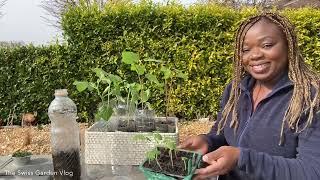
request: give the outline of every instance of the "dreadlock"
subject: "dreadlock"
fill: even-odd
[[[305,62],[299,50],[297,39],[294,29],[287,19],[277,14],[268,12],[257,16],[252,17],[241,23],[240,27],[238,29],[235,37],[236,39],[233,68],[234,68],[232,85],[229,99],[226,104],[222,112],[222,117],[217,128],[217,134],[220,134],[221,131],[225,126],[227,122],[227,118],[231,113],[231,119],[230,126],[236,132],[239,123],[237,111],[238,107],[239,99],[241,92],[239,86],[242,79],[246,73],[242,64],[242,48],[245,34],[254,24],[260,20],[265,19],[270,21],[277,25],[284,33],[287,41],[288,49],[288,63],[289,61],[288,70],[289,68],[288,74],[289,78],[293,83],[294,88],[292,96],[282,121],[279,145],[282,145],[284,140],[284,125],[287,124],[290,129],[294,129],[297,133],[306,129],[312,122],[315,112],[318,108],[320,99],[319,86],[319,81],[320,77],[319,74],[309,68]],[[308,111],[307,120],[305,124],[302,128],[299,128],[301,115],[307,111]],[[311,96],[311,87],[315,88],[315,94]]]

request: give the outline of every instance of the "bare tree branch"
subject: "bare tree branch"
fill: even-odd
[[[26,44],[22,41],[0,41],[0,47],[9,47],[9,48],[21,46],[25,45]]]
[[[63,13],[68,9],[66,8],[78,6],[81,3],[86,6],[89,6],[95,3],[96,5],[97,3],[101,9],[105,4],[107,0],[43,0],[41,4],[41,7],[46,11],[47,17],[43,17],[49,24],[60,29],[61,29],[61,20]]]
[[[49,17],[41,17],[43,18],[51,25],[55,27],[60,29],[61,27],[61,18],[66,9],[70,6],[75,6],[79,3],[78,2],[77,0],[43,0],[41,4],[41,7],[46,11],[46,15]]]
[[[234,8],[238,8],[242,6],[252,6],[269,7],[274,2],[277,0],[199,0],[200,3],[214,3],[221,4],[233,7]]]
[[[66,8],[77,6],[81,3],[82,3],[82,5],[88,6],[88,7],[94,4],[98,5],[98,6],[101,10],[105,5],[106,3],[110,3],[114,4],[119,3],[130,3],[133,1],[131,0],[43,0],[41,4],[41,6],[46,12],[47,17],[43,17],[49,24],[60,29],[61,29],[61,20],[63,13],[68,9]]]
[[[1,1],[0,2],[0,9],[6,4],[7,0],[3,0]],[[3,12],[1,10],[0,13],[0,19],[3,15]]]

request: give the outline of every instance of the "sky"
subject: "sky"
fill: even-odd
[[[7,0],[6,4],[0,9],[4,14],[0,19],[0,41],[22,41],[27,44],[32,43],[36,45],[43,44],[47,44],[51,42],[56,40],[59,35],[59,30],[51,26],[43,17],[47,16],[45,11],[40,5],[42,0]]]
[[[42,0],[7,0],[6,4],[0,9],[4,14],[0,19],[0,41],[12,41],[19,42],[23,41],[26,45],[27,44],[31,43],[35,45],[45,45],[55,41],[60,38],[61,40],[61,31],[49,24],[43,17],[48,17],[44,9],[40,7]],[[182,0],[182,4],[191,4],[197,0]]]

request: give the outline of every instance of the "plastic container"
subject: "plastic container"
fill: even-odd
[[[48,114],[51,122],[51,137],[52,153],[54,172],[55,172],[54,177],[55,180],[79,180],[81,175],[80,154],[80,144],[79,127],[76,121],[77,112],[77,108],[75,104],[68,96],[67,89],[59,89],[55,91],[55,99],[51,103],[48,110]]]
[[[135,128],[133,123],[133,116],[129,114],[128,108],[127,104],[122,102],[118,102],[116,106],[114,108],[114,115],[111,117],[114,118],[117,122],[118,120],[118,125],[117,129],[118,131],[129,132],[135,131]],[[132,166],[130,165],[122,165],[112,164],[111,167],[112,174],[115,176],[111,179],[114,180],[131,180],[131,178],[129,176],[132,170]],[[126,156],[129,156],[131,154],[126,154]],[[132,121],[129,120],[132,119]]]
[[[144,109],[142,110],[138,109],[140,110],[136,110],[135,114],[135,118],[136,130],[138,132],[153,132],[155,129],[155,114],[153,110]]]
[[[187,175],[183,176],[182,176],[175,174],[167,174],[159,172],[156,172],[151,169],[147,168],[144,166],[148,161],[149,160],[144,161],[139,167],[139,170],[143,172],[144,175],[147,180],[156,180],[154,179],[161,180],[174,180],[179,179],[188,180],[192,180],[192,178],[194,174],[196,169],[200,168],[202,156],[200,153],[191,151],[183,150],[178,150],[176,151],[185,152],[191,154],[194,158],[193,157],[191,162],[190,160],[190,165],[188,162],[187,168],[188,172]]]
[[[123,102],[119,102],[115,108],[114,109],[115,114],[114,112],[113,118],[117,120],[115,121],[118,121],[118,125],[117,129],[118,131],[127,132],[135,132],[136,130],[135,124],[134,121],[134,116],[133,114],[129,112],[129,108],[127,104]]]
[[[140,165],[145,159],[145,153],[150,150],[156,146],[156,142],[133,141],[134,137],[138,135],[144,135],[146,136],[150,134],[149,132],[122,132],[118,131],[112,132],[103,132],[97,131],[101,128],[101,124],[97,122],[94,124],[85,131],[85,164],[101,164],[124,165]],[[172,133],[159,133],[165,138],[172,138],[176,140],[176,143],[178,143],[179,137],[178,118],[174,117],[156,117],[154,121],[162,121],[166,120],[174,122],[175,126],[175,131]]]
[[[27,155],[29,156],[19,157],[12,157],[13,161],[13,164],[17,166],[22,166],[26,165],[30,162],[31,158],[31,155]]]

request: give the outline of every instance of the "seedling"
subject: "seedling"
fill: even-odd
[[[130,65],[130,70],[136,73],[138,78],[138,83],[134,83],[134,84],[130,86],[131,93],[133,93],[132,96],[133,98],[137,94],[139,94],[138,98],[134,101],[136,105],[136,106],[141,105],[141,108],[144,109],[147,107],[150,109],[150,104],[148,101],[150,97],[150,95],[151,89],[147,88],[147,86],[145,86],[147,80],[151,82],[152,83],[159,84],[159,82],[156,77],[156,76],[150,73],[148,73],[144,63],[145,62],[151,61],[156,62],[161,62],[157,60],[148,59],[144,60],[140,59],[139,55],[137,53],[124,51],[123,53],[122,51],[122,62],[125,64]]]
[[[17,151],[11,155],[13,156],[11,157],[24,157],[32,155],[32,153],[27,151]]]
[[[157,132],[149,134],[145,135],[137,135],[136,139],[155,142],[157,143],[157,146],[149,151],[146,155],[148,160],[141,164],[139,168],[144,174],[149,179],[160,179],[159,177],[163,178],[174,179],[172,177],[180,179],[191,180],[193,175],[201,160],[201,154],[192,151],[180,150],[176,150],[176,144],[172,138],[161,137],[163,136]],[[173,152],[176,152],[174,157]],[[170,157],[170,162],[168,161]]]
[[[186,157],[181,157],[181,158],[184,163],[184,168],[186,171],[187,167],[187,164],[188,158]]]
[[[176,151],[176,142],[171,138],[165,138],[163,143],[164,147],[168,148],[169,149],[169,153],[172,167],[173,167],[173,162],[172,153],[173,151],[176,152],[175,149]]]
[[[134,140],[139,140],[146,141],[150,142],[155,141],[156,145],[155,147],[146,153],[147,158],[149,162],[155,158],[160,169],[161,169],[161,167],[156,156],[160,154],[160,150],[159,152],[158,147],[163,147],[169,149],[169,152],[171,164],[172,168],[174,166],[173,162],[172,153],[173,151],[176,152],[176,144],[174,139],[172,138],[165,137],[165,138],[158,132],[154,132],[147,135],[137,134],[138,135],[134,136]]]
[[[166,103],[165,109],[166,107],[165,111],[166,117],[168,117],[170,101],[171,97],[171,90],[173,81],[175,78],[179,78],[185,80],[188,78],[188,75],[182,72],[181,70],[175,69],[162,65],[161,69],[159,70],[161,71],[163,75],[162,79],[164,80],[165,92],[165,105]]]
[[[162,170],[161,166],[158,160],[158,155],[160,155],[160,152],[157,148],[153,148],[153,149],[147,152],[146,155],[148,159],[149,163],[153,160],[155,160],[160,169]]]
[[[76,85],[77,90],[80,92],[87,90],[96,92],[99,97],[100,97],[101,101],[100,106],[99,104],[98,110],[95,116],[96,119],[98,120],[102,119],[108,121],[110,118],[113,112],[113,110],[110,102],[112,98],[120,99],[120,100],[124,101],[120,93],[120,84],[124,82],[123,81],[119,76],[111,74],[106,72],[100,68],[95,68],[91,71],[95,72],[95,73],[98,78],[96,82],[80,81],[76,81],[72,84]]]

